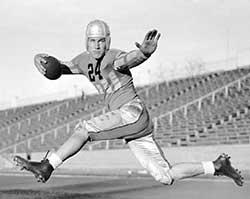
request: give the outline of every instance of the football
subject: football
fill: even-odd
[[[46,72],[44,76],[51,80],[55,80],[59,78],[61,76],[62,72],[61,68],[60,64],[61,65],[59,61],[55,58],[51,56],[47,56],[49,57],[44,57],[44,58],[46,61],[46,63],[42,63],[43,67],[44,66],[46,70]]]

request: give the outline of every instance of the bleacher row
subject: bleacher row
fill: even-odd
[[[221,144],[234,144],[249,143],[250,115],[250,100],[249,96],[250,84],[250,67],[246,66],[234,70],[226,71],[222,71],[166,82],[146,86],[142,88],[138,88],[138,92],[140,96],[146,104],[153,119],[155,126],[155,136],[160,145],[169,147],[174,146],[208,145]],[[32,151],[36,152],[45,151],[52,148],[57,149],[72,133],[74,127],[79,120],[88,119],[96,116],[105,112],[102,101],[103,96],[93,95],[83,99],[81,97],[77,98],[50,102],[12,109],[0,111],[0,153],[7,153]],[[114,149],[127,147],[122,140],[112,140],[89,143],[83,150]]]

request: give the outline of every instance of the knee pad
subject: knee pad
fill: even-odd
[[[74,129],[74,133],[76,133],[80,134],[86,139],[88,139],[89,138],[87,124],[85,120],[81,121],[76,125]]]

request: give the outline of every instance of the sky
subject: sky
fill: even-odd
[[[218,70],[228,70],[237,66],[250,63],[250,1],[246,0],[158,0],[151,1],[147,0],[109,0],[105,1],[101,0],[90,1],[84,0],[31,0],[27,1],[13,0],[0,0],[0,56],[1,60],[0,87],[0,105],[29,102],[55,96],[72,96],[82,90],[86,93],[94,93],[95,89],[84,76],[63,76],[57,80],[49,80],[39,73],[33,63],[33,56],[38,53],[46,53],[64,61],[70,60],[85,50],[85,42],[84,33],[86,25],[94,19],[102,19],[109,24],[111,31],[111,47],[128,51],[136,49],[134,42],[142,42],[146,32],[155,28],[161,33],[157,51],[146,62],[132,70],[135,85],[140,85],[189,76],[197,72],[191,65],[202,64],[202,72],[208,72]]]

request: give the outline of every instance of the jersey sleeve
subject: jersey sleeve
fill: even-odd
[[[74,58],[70,61],[61,61],[62,67],[62,73],[65,74],[84,74],[84,73],[80,66],[81,64],[81,62],[85,62],[86,60],[85,55],[84,57],[84,53],[83,53],[79,55]]]
[[[79,74],[81,73],[78,66],[75,62],[71,61],[61,61],[62,74]]]
[[[135,50],[128,52],[129,53],[122,51],[118,52],[114,61],[114,69],[118,70],[129,69],[139,65],[148,59],[140,50]]]

